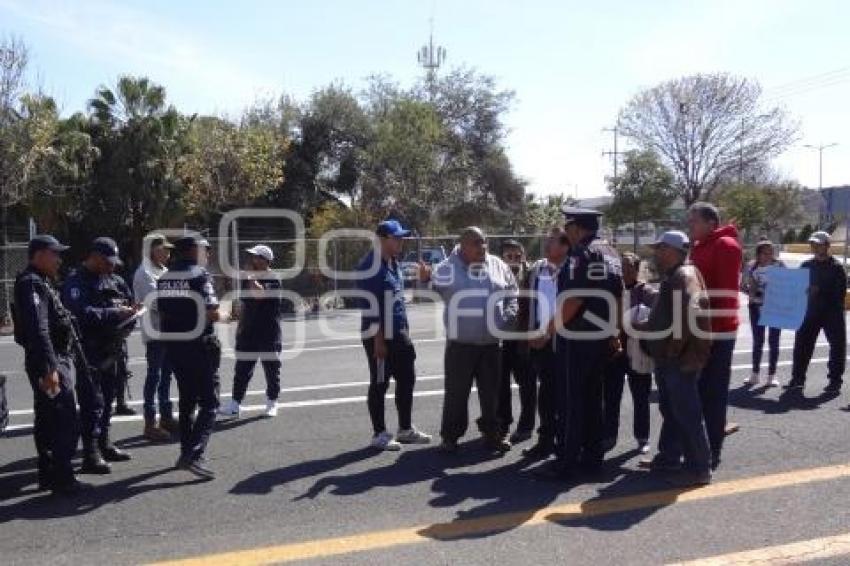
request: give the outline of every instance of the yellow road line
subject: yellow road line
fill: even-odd
[[[751,550],[673,564],[672,566],[755,566],[768,564],[772,566],[779,566],[826,559],[850,554],[850,532],[846,534]]]
[[[634,495],[594,499],[579,503],[568,503],[522,512],[507,513],[430,525],[423,525],[322,539],[213,554],[155,563],[160,566],[167,565],[183,566],[248,565],[270,564],[315,558],[324,558],[352,553],[437,540],[450,540],[504,530],[521,526],[537,525],[547,522],[562,522],[635,510],[661,507],[676,503],[705,500],[815,482],[833,480],[850,476],[850,463],[793,471],[716,483],[697,489],[688,490],[676,489],[656,491]]]

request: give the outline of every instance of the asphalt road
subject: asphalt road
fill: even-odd
[[[731,419],[741,424],[741,431],[727,439],[723,463],[711,488],[672,492],[667,484],[638,468],[631,431],[631,407],[628,392],[624,397],[620,443],[610,456],[603,479],[576,485],[552,485],[534,480],[516,448],[501,459],[487,455],[471,432],[456,457],[443,454],[434,447],[411,447],[400,453],[378,453],[367,447],[371,432],[365,405],[367,369],[357,334],[359,315],[347,311],[329,318],[284,322],[285,339],[292,345],[300,323],[305,341],[284,364],[280,415],[272,420],[259,417],[264,400],[264,380],[258,367],[241,420],[220,422],[209,446],[209,460],[219,477],[203,483],[171,468],[179,452],[176,443],[151,445],[142,438],[139,417],[117,417],[113,437],[135,457],[132,462],[115,465],[111,476],[83,477],[97,488],[74,500],[60,500],[36,492],[31,426],[31,392],[23,374],[20,347],[0,338],[0,372],[9,374],[13,429],[0,442],[0,558],[2,564],[116,564],[199,558],[198,564],[280,562],[297,558],[316,563],[374,564],[380,562],[427,564],[489,564],[557,562],[575,564],[661,564],[755,550],[757,558],[771,552],[825,564],[848,564],[850,521],[850,458],[847,435],[847,397],[824,397],[826,347],[817,346],[805,396],[790,397],[777,390],[750,389],[739,385],[749,372],[751,338],[745,321],[735,348]],[[418,354],[414,421],[422,430],[437,432],[442,398],[442,343],[438,306],[411,307],[413,334]],[[138,406],[144,370],[143,349],[137,335],[131,338],[133,404]],[[793,336],[784,332],[779,379],[787,382]],[[224,392],[232,385],[232,358],[226,357],[221,371]],[[387,406],[388,424],[394,429],[395,413],[391,400]],[[653,406],[653,442],[659,427],[659,416]],[[471,416],[478,414],[473,394]]]

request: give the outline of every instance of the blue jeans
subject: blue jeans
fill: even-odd
[[[732,359],[734,351],[735,339],[717,339],[712,342],[709,358],[701,373],[699,381],[699,391],[705,423],[712,455],[715,465],[719,463],[725,432]]]
[[[761,305],[754,304],[750,304],[749,309],[751,326],[753,338],[752,367],[753,373],[759,373],[765,339],[766,327],[757,323],[760,315]],[[775,375],[778,361],[781,329],[777,328],[768,328],[769,359],[769,375]]]
[[[156,413],[155,394],[158,399],[160,417],[172,418],[172,403],[170,399],[170,385],[172,369],[165,355],[166,350],[164,342],[152,340],[146,343],[146,352],[147,372],[143,390],[144,402],[144,416],[146,420],[155,419]]]
[[[659,394],[659,406],[663,419],[658,448],[659,452],[658,459],[670,463],[679,463],[684,455],[684,466],[687,470],[698,473],[710,471],[711,457],[708,439],[703,421],[703,414],[698,385],[700,378],[698,372],[685,372],[676,366],[656,367],[655,375]]]

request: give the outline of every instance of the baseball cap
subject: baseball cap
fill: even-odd
[[[681,251],[688,251],[690,244],[688,237],[684,232],[674,230],[665,232],[659,236],[655,242],[650,246],[655,247],[663,244],[678,250]]]
[[[817,231],[812,233],[808,240],[809,243],[818,244],[831,244],[831,236],[827,232],[823,231]]]
[[[150,247],[153,248],[161,246],[170,249],[174,247],[163,234],[156,233],[152,233],[145,237],[145,239],[149,244]]]
[[[35,235],[29,242],[28,247],[28,251],[29,255],[32,255],[39,251],[47,249],[48,250],[59,253],[63,252],[71,248],[59,242],[54,236],[47,234]]]
[[[410,235],[411,231],[403,228],[399,221],[393,219],[389,219],[379,223],[376,230],[376,235],[383,237],[405,237]]]
[[[88,251],[97,253],[103,256],[113,265],[124,265],[119,256],[118,244],[112,238],[106,237],[97,237],[92,243]]]
[[[270,247],[263,245],[257,245],[250,248],[248,248],[244,251],[249,254],[261,257],[267,261],[271,263],[274,259],[274,254]]]
[[[589,209],[571,206],[564,206],[561,211],[565,218],[564,225],[575,224],[590,231],[595,231],[599,229],[599,217],[603,215],[601,212],[593,209]]]

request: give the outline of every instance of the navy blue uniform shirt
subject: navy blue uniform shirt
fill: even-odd
[[[369,303],[365,300],[361,301],[362,314],[361,331],[365,331],[374,323],[383,323],[387,322],[387,316],[391,317],[392,327],[385,329],[385,336],[389,338],[394,337],[401,331],[406,331],[409,327],[407,318],[403,292],[404,288],[403,280],[397,261],[392,259],[389,263],[381,259],[378,271],[375,275],[357,280],[358,288],[374,296],[378,309],[377,316],[369,315]],[[361,259],[356,271],[366,272],[374,261],[374,249]]]
[[[107,342],[115,338],[120,331],[117,327],[126,319],[120,315],[120,306],[130,306],[132,302],[132,294],[123,279],[116,274],[99,275],[89,270],[83,265],[71,272],[62,287],[62,301],[75,317],[80,327],[81,337],[87,356],[97,359],[108,354],[105,348]]]
[[[160,330],[165,333],[189,333],[203,323],[202,336],[214,334],[213,322],[206,321],[206,310],[218,308],[218,303],[211,276],[207,270],[192,261],[178,259],[157,282],[157,306],[160,317]],[[203,321],[199,321],[198,316],[203,317]]]
[[[58,367],[57,356],[68,354],[70,336],[66,335],[59,337],[58,332],[69,333],[68,329],[59,327],[62,317],[59,309],[63,308],[49,280],[30,266],[17,277],[14,288],[14,303],[16,315],[16,322],[22,326],[15,329],[15,335],[21,337],[25,351],[27,368],[32,370],[39,378],[50,372]],[[57,348],[64,348],[64,351],[57,351]],[[67,343],[57,344],[61,340]]]
[[[600,240],[590,239],[573,247],[559,274],[558,281],[559,294],[568,290],[590,290],[607,292],[618,302],[623,294],[622,268],[620,259],[615,250]],[[615,312],[611,312],[608,301],[601,297],[579,296],[583,301],[583,306],[570,323],[565,326],[572,331],[598,331],[600,327],[584,318],[584,313],[591,313],[615,326]]]

